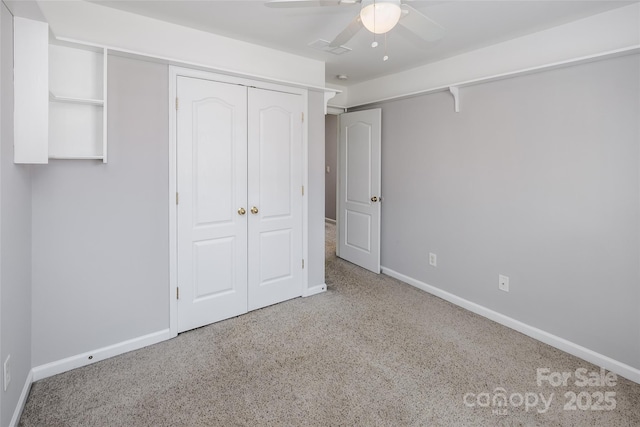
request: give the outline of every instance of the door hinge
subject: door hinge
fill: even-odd
[[[304,269],[305,262],[303,258],[302,261],[302,268]]]
[[[179,107],[179,101],[177,97],[176,96],[175,103],[175,107],[177,111]]]
[[[302,196],[304,196],[305,192],[304,186],[302,186]]]
[[[179,287],[177,287],[176,290],[176,299],[179,299]]]
[[[180,193],[176,192],[176,205],[180,204],[179,203],[179,194]]]
[[[301,112],[301,122],[304,122],[304,112]]]

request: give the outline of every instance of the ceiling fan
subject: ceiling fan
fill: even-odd
[[[375,34],[384,34],[397,26],[401,35],[422,46],[442,38],[444,34],[444,28],[406,3],[408,0],[266,0],[265,5],[269,7],[280,8],[309,7],[316,7],[350,5],[361,3],[361,11],[329,45],[331,47],[338,47],[345,44],[358,33],[363,26]],[[374,40],[373,47],[378,45]]]

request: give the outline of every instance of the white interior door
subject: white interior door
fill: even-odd
[[[178,328],[180,332],[247,312],[247,220],[249,215],[247,205],[247,87],[185,77],[177,77],[178,108],[177,115],[177,189],[179,196],[177,211],[177,254],[179,297],[178,302]]]
[[[339,180],[338,256],[344,259],[376,273],[380,273],[380,228],[381,152],[381,109],[373,109],[340,115],[339,162]]]
[[[302,295],[302,100],[300,95],[249,88],[248,147],[248,169],[249,191],[248,195],[249,245],[249,311]]]

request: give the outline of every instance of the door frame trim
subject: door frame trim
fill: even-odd
[[[178,284],[177,251],[177,207],[176,202],[177,180],[177,129],[176,122],[177,118],[175,101],[177,94],[177,76],[197,78],[225,83],[241,85],[295,94],[302,96],[302,110],[305,119],[302,124],[302,178],[303,186],[308,190],[308,89],[293,87],[210,72],[175,66],[169,66],[169,162],[168,166],[169,176],[168,188],[169,230],[169,325],[171,338],[178,335],[178,307],[176,295]],[[304,193],[302,203],[302,256],[308,262],[308,191]],[[300,292],[302,296],[309,296],[308,281],[308,267],[305,267],[302,271],[302,280]]]

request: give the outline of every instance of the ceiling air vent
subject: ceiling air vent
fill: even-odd
[[[333,47],[329,46],[330,42],[322,39],[318,39],[318,40],[309,44],[308,46],[312,47],[312,48],[337,55],[340,55],[351,51],[351,49],[345,46],[341,46]]]

